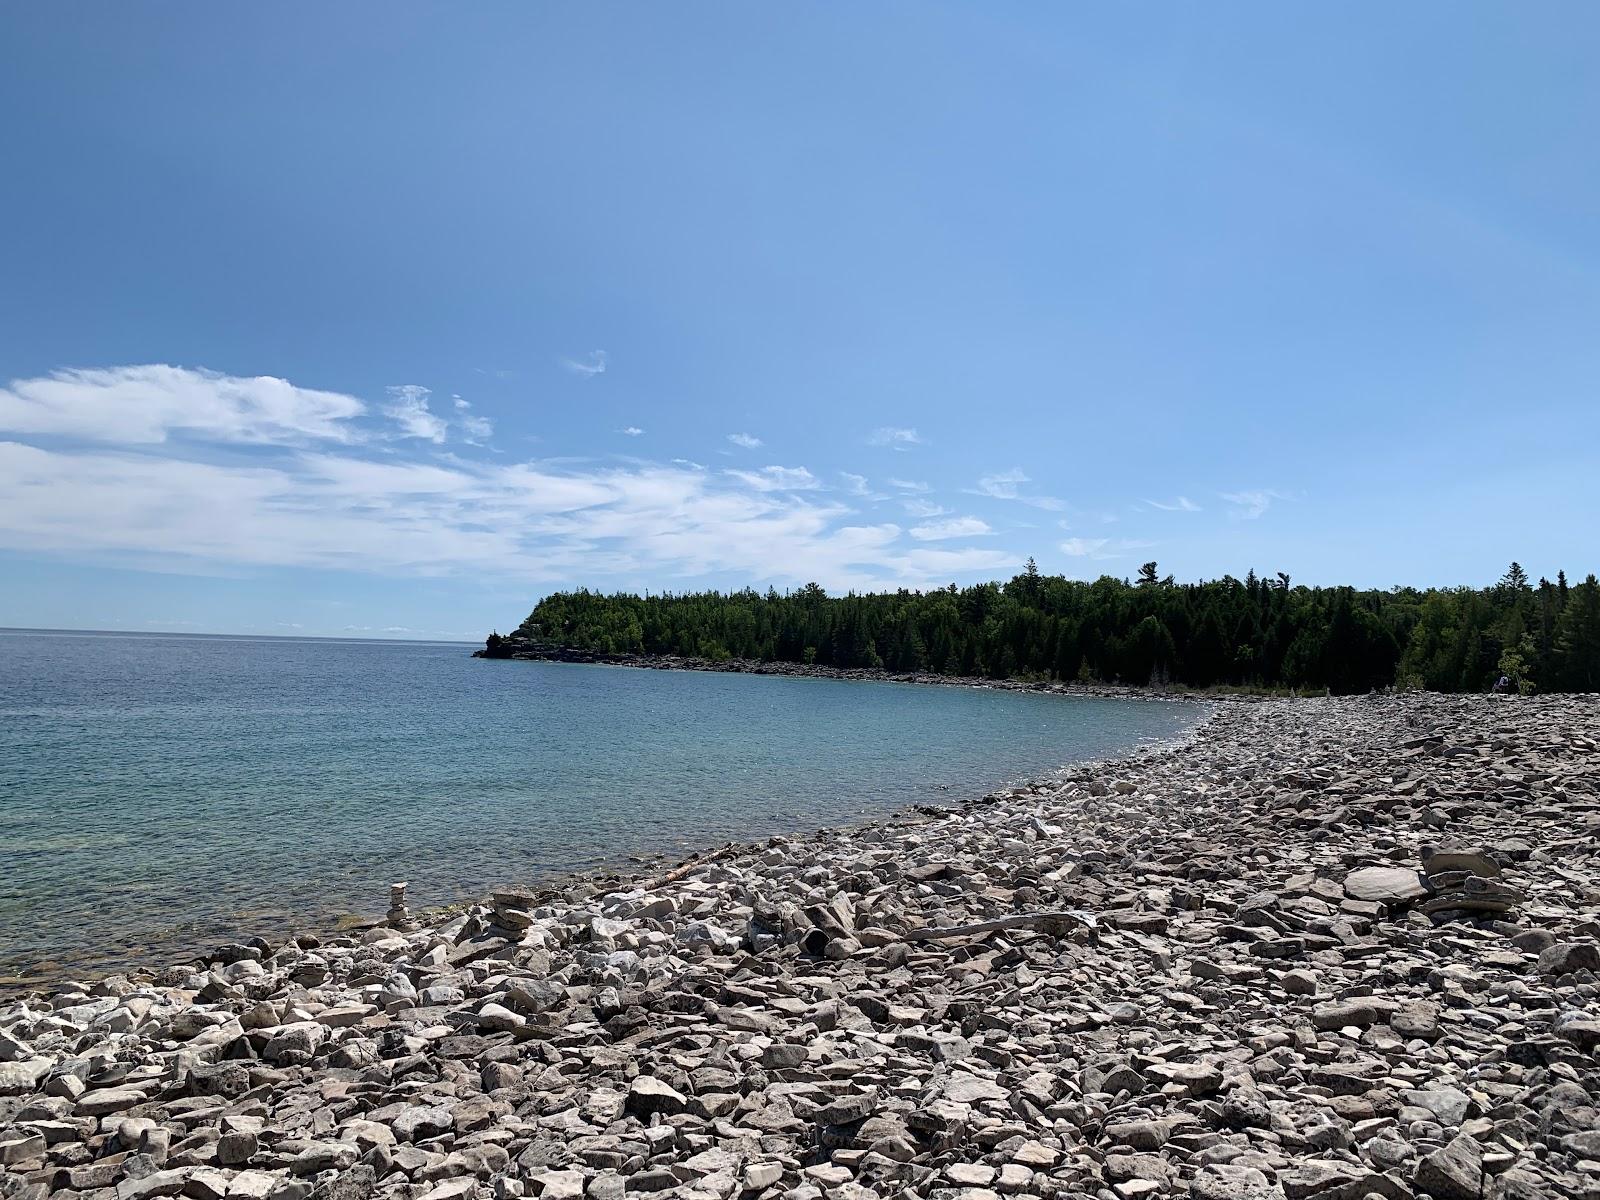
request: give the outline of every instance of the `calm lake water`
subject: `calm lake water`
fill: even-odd
[[[391,880],[410,879],[413,910],[641,853],[668,852],[857,820],[922,800],[943,803],[1188,730],[1203,711],[1196,705],[1043,696],[971,689],[477,660],[458,644],[0,631],[0,976],[78,974],[178,956],[228,939],[326,923],[342,912],[381,916]]]

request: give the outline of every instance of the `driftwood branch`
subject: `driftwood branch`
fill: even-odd
[[[708,865],[731,856],[740,848],[737,844],[731,844],[712,854],[685,864],[655,879],[640,885],[646,889],[654,889],[677,881]]]
[[[1097,921],[1092,914],[1075,910],[1057,910],[1028,913],[1020,913],[964,925],[940,927],[926,927],[909,930],[903,935],[906,941],[942,940],[987,933],[1020,927],[1046,928],[1074,925],[1091,930],[1097,928]]]

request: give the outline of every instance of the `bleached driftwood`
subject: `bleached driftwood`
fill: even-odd
[[[716,852],[685,864],[655,879],[640,885],[646,890],[652,890],[677,881],[708,865],[731,856],[740,848],[737,844],[731,844]]]

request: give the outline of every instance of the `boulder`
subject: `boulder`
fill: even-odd
[[[1593,942],[1565,942],[1552,945],[1539,954],[1537,969],[1543,975],[1558,976],[1575,972],[1579,970],[1600,971],[1600,947]]]
[[[1427,1193],[1435,1200],[1481,1200],[1484,1185],[1483,1148],[1474,1138],[1464,1134],[1455,1138],[1442,1148],[1422,1158],[1417,1166],[1412,1182],[1416,1189]]]

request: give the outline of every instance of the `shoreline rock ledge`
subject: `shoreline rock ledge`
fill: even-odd
[[[413,923],[397,895],[395,925],[337,938],[230,944],[196,966],[67,986],[0,1007],[0,1198],[82,1195],[102,1200],[358,1197],[759,1200],[1056,1200],[1423,1200],[1539,1200],[1600,1195],[1600,699],[1404,696],[1224,704],[1192,738],[944,811],[909,813],[857,829],[727,848],[655,879],[592,879],[545,890],[508,888],[469,910]]]

